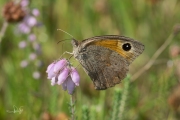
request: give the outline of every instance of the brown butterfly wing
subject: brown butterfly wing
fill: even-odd
[[[113,35],[106,35],[104,36],[98,36],[90,38],[87,39],[82,42],[80,46],[82,46],[82,48],[85,48],[91,45],[101,46],[109,49],[118,53],[129,62],[129,64],[134,61],[135,58],[141,54],[144,50],[144,45],[138,41],[134,40],[134,39],[123,36]],[[129,43],[131,45],[131,49],[128,51],[123,50],[123,45],[127,43]]]
[[[74,57],[80,62],[84,69],[91,78],[94,84],[95,88],[95,89],[102,90],[113,86],[116,84],[120,83],[121,80],[125,78],[129,69],[129,64],[138,56],[142,53],[144,49],[144,45],[137,41],[123,36],[111,35],[108,35],[104,36],[98,36],[86,39],[80,43],[77,41],[73,39],[72,43],[74,51]],[[131,49],[127,51],[123,50],[122,46],[127,43],[131,45]]]
[[[125,59],[116,52],[100,46],[96,46],[92,45],[86,48],[86,52],[82,54],[79,54],[79,57],[78,57],[77,58],[81,64],[86,72],[90,77],[94,84],[96,90],[103,90],[114,86],[119,83],[120,83],[121,80],[125,78],[128,71],[128,66],[129,66]]]

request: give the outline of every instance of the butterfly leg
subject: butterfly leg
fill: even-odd
[[[66,51],[58,58],[60,59],[66,54],[74,55],[72,54],[74,53]]]

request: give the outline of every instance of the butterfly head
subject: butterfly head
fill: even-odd
[[[73,53],[75,58],[78,56],[79,52],[79,43],[80,45],[79,41],[78,41],[74,39],[72,39],[71,43],[73,47]]]
[[[71,42],[71,43],[73,47],[73,48],[77,48],[79,44],[79,42],[73,38]]]

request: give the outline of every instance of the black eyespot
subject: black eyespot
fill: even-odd
[[[131,50],[131,44],[129,43],[125,43],[125,45],[124,43],[122,47],[123,49],[123,50],[127,51]]]

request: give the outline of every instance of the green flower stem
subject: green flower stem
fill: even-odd
[[[111,120],[119,120],[118,113],[119,115],[119,111],[120,103],[119,101],[121,100],[122,93],[122,90],[118,88],[116,89],[115,89],[113,101],[113,106],[112,113],[110,119]]]
[[[130,75],[128,75],[124,81],[125,81],[123,90],[120,103],[119,114],[119,120],[122,120],[123,118],[123,114],[125,106],[126,101],[127,99],[128,91],[131,77],[130,79]]]
[[[71,95],[69,96],[71,96],[70,99],[70,104],[71,116],[71,120],[75,120],[76,119],[75,114],[75,95],[73,94]]]
[[[145,66],[140,69],[138,69],[140,70],[136,72],[131,78],[131,82],[135,81],[138,77],[146,71],[153,65],[155,61],[159,56],[171,42],[175,36],[174,32],[173,34],[172,32],[162,45],[155,53],[147,63]]]
[[[0,32],[0,45],[2,40],[2,39],[8,26],[8,24],[5,20],[4,22]]]

